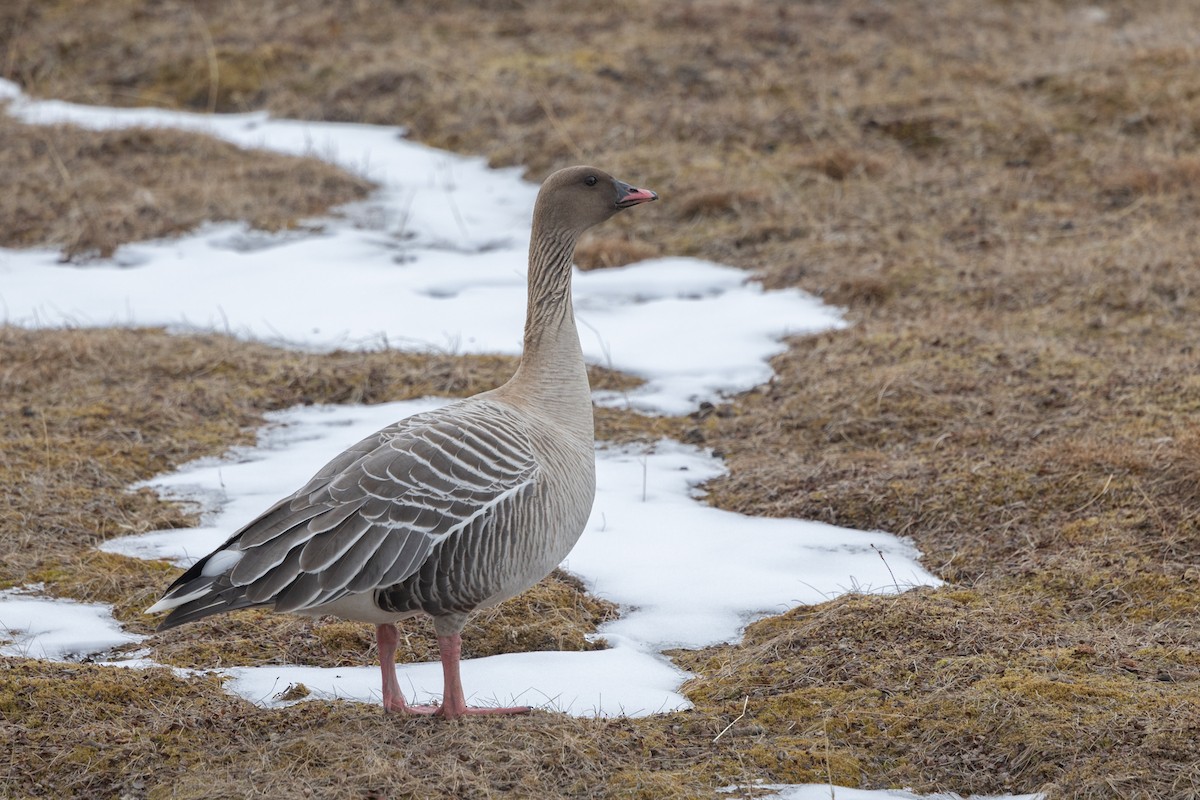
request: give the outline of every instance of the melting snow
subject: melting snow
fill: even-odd
[[[24,326],[165,325],[177,330],[210,329],[312,350],[381,347],[460,352],[519,353],[524,305],[528,225],[536,189],[513,170],[488,170],[483,159],[459,157],[406,141],[398,128],[271,119],[264,113],[214,116],[146,109],[111,109],[28,99],[11,83],[0,81],[0,100],[9,99],[8,113],[34,125],[66,122],[93,128],[164,126],[208,133],[240,145],[320,157],[358,172],[381,185],[369,201],[344,207],[339,218],[315,220],[303,230],[270,235],[238,225],[213,225],[185,238],[123,246],[111,261],[64,267],[49,250],[0,250],[0,320]],[[612,648],[589,653],[520,653],[468,660],[461,667],[476,704],[529,704],[581,715],[642,715],[687,707],[677,689],[687,676],[658,653],[661,648],[734,640],[748,620],[851,590],[889,592],[937,581],[919,566],[915,549],[896,537],[792,520],[754,519],[710,508],[696,496],[698,485],[724,471],[718,460],[695,448],[662,441],[642,450],[599,448],[597,501],[585,535],[564,566],[584,578],[593,592],[622,604],[626,613],[602,631]],[[599,394],[596,401],[660,413],[687,413],[701,400],[747,389],[770,378],[769,358],[783,349],[782,337],[842,327],[841,314],[799,291],[768,292],[737,269],[692,259],[664,258],[616,269],[575,275],[575,304],[587,358],[644,377],[647,385],[629,394]],[[256,448],[193,464],[148,483],[167,495],[199,502],[205,511],[202,527],[111,541],[104,549],[186,564],[217,547],[231,531],[301,484],[330,456],[380,426],[445,401],[425,400],[377,406],[299,408],[273,415]],[[59,659],[100,652],[139,638],[120,631],[105,607],[36,597],[0,591],[0,653]],[[290,684],[304,683],[315,697],[342,697],[377,703],[380,683],[376,666],[348,669],[265,667],[228,669],[231,689],[256,702],[272,705]],[[401,665],[399,681],[416,703],[436,699],[442,685],[437,663]],[[773,787],[791,800],[830,796],[832,787]],[[903,793],[835,789],[843,800],[914,797]]]
[[[267,234],[231,224],[212,225],[189,237],[123,246],[112,261],[78,267],[60,265],[55,250],[0,250],[0,320],[23,326],[166,326],[178,330],[207,329],[313,350],[391,347],[422,351],[520,353],[526,293],[525,270],[535,185],[521,180],[516,170],[490,170],[483,159],[456,156],[407,141],[395,127],[269,119],[265,114],[210,115],[147,109],[112,109],[25,98],[12,84],[0,80],[0,99],[11,98],[8,113],[32,124],[71,123],[94,129],[167,126],[207,133],[243,146],[319,156],[364,174],[381,186],[369,201],[344,206],[342,218],[313,221],[310,233]],[[678,415],[721,393],[746,390],[770,378],[767,358],[784,350],[783,337],[844,326],[840,312],[797,290],[767,292],[738,269],[694,259],[662,258],[618,269],[575,273],[574,291],[583,347],[588,360],[644,377],[648,385],[629,393],[598,396],[598,402]],[[653,206],[626,213],[655,213]]]
[[[593,593],[623,605],[625,613],[601,631],[613,649],[591,653],[536,653],[504,655],[470,662],[463,670],[465,687],[489,693],[475,702],[528,703],[544,696],[548,707],[579,714],[645,714],[687,707],[677,688],[687,676],[658,655],[666,647],[697,647],[737,639],[741,628],[753,618],[833,597],[847,590],[889,592],[938,581],[918,565],[912,545],[886,533],[868,533],[798,520],[752,518],[713,508],[695,496],[696,485],[724,473],[721,463],[698,449],[665,440],[650,448],[598,448],[596,499],[586,532],[563,566],[583,579]],[[220,546],[232,531],[304,482],[326,461],[350,444],[397,419],[435,407],[446,401],[429,399],[368,406],[313,406],[274,413],[258,447],[236,450],[228,459],[199,461],[145,484],[172,498],[195,501],[207,509],[200,527],[184,531],[170,530],[108,541],[103,550],[148,558],[166,558],[186,566]],[[330,670],[258,667],[234,670],[237,691],[256,700],[270,697],[297,680],[322,696],[377,699],[380,679],[376,668]],[[435,696],[442,688],[438,665],[406,665],[399,672],[419,697]]]
[[[0,655],[5,656],[59,660],[76,660],[105,653],[113,648],[139,641],[144,637],[124,632],[113,618],[107,605],[78,603],[73,601],[35,596],[28,590],[0,590]]]

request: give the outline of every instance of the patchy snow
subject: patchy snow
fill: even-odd
[[[696,486],[727,471],[717,459],[696,448],[665,440],[650,448],[601,448],[597,455],[597,498],[585,533],[563,566],[584,578],[592,592],[631,609],[604,629],[658,650],[675,647],[695,648],[738,639],[742,628],[754,618],[780,613],[801,604],[821,602],[850,590],[885,593],[940,583],[919,565],[917,551],[907,542],[889,534],[864,532],[801,520],[750,517],[710,507],[697,493]]]
[[[0,251],[0,313],[10,322],[28,326],[158,324],[180,329],[213,329],[310,349],[384,346],[457,352],[519,352],[526,291],[524,270],[535,187],[511,170],[489,170],[482,159],[455,156],[407,141],[398,128],[270,119],[266,114],[204,115],[149,109],[109,109],[25,98],[10,84],[0,84],[11,114],[35,125],[66,122],[97,129],[164,125],[203,132],[246,146],[322,157],[368,176],[381,186],[369,201],[344,207],[342,218],[313,220],[307,230],[271,235],[235,225],[212,225],[190,236],[123,247],[113,260],[68,267],[49,251]],[[585,580],[593,592],[623,605],[626,613],[602,632],[614,645],[608,652],[511,654],[464,665],[468,686],[508,704],[526,696],[572,713],[652,713],[686,706],[676,689],[687,676],[658,654],[663,648],[733,641],[750,619],[854,589],[883,592],[936,580],[918,566],[914,549],[894,537],[792,520],[753,519],[711,508],[695,495],[697,485],[725,471],[717,460],[695,448],[664,441],[642,449],[598,448],[598,496],[585,535],[564,566]],[[797,291],[768,292],[737,269],[693,259],[666,258],[615,269],[576,274],[574,296],[585,351],[592,360],[645,377],[647,385],[630,393],[604,393],[597,400],[658,413],[687,413],[701,400],[752,387],[770,378],[769,357],[783,349],[783,336],[842,326],[840,313]],[[231,532],[299,485],[345,446],[398,419],[445,403],[431,399],[371,407],[298,408],[273,415],[257,447],[193,464],[147,484],[172,497],[197,502],[205,512],[201,527],[109,541],[105,550],[187,564],[219,547]],[[303,681],[315,694],[372,700],[380,685],[374,670],[303,670]],[[238,669],[236,684],[247,697],[268,697],[279,681],[295,682],[287,668]],[[440,692],[440,672],[414,664],[405,673],[418,694]]]
[[[33,593],[38,587],[30,587],[25,590],[0,590],[0,656],[61,660],[77,660],[103,654],[117,647],[143,640],[141,636],[124,632],[112,616],[110,607],[102,604],[86,604],[63,599],[40,597]]]
[[[690,707],[686,699],[675,691],[685,675],[663,656],[645,651],[632,643],[610,637],[610,649],[587,652],[538,652],[516,653],[464,660],[460,667],[469,705],[487,707],[525,705],[581,716],[646,716]],[[225,686],[238,694],[262,705],[284,704],[277,696],[293,684],[303,684],[311,693],[305,699],[338,698],[375,703],[381,702],[381,676],[378,666],[330,669],[313,667],[267,666],[225,669],[233,680]],[[441,700],[443,684],[439,662],[397,665],[397,677],[408,701],[424,705]]]
[[[9,100],[8,113],[33,124],[70,123],[93,128],[165,126],[207,133],[241,145],[325,158],[380,184],[370,200],[343,207],[338,218],[315,220],[300,230],[271,235],[238,225],[212,225],[184,238],[123,246],[113,259],[80,266],[61,265],[54,251],[0,249],[0,320],[24,326],[164,325],[176,330],[214,330],[311,350],[388,347],[424,351],[518,353],[522,329],[529,219],[537,187],[521,180],[516,170],[488,170],[483,159],[459,157],[406,141],[398,128],[271,119],[264,113],[214,116],[148,109],[111,109],[28,99],[11,83],[0,81],[0,100]],[[938,581],[921,568],[912,545],[895,537],[794,520],[749,518],[711,508],[697,495],[697,485],[724,472],[721,463],[703,451],[671,441],[640,449],[599,446],[597,501],[583,538],[564,564],[597,594],[622,604],[625,614],[601,631],[611,649],[585,653],[517,653],[464,661],[461,671],[472,704],[527,704],[579,715],[645,715],[688,707],[678,688],[687,677],[658,651],[735,640],[748,620],[851,590],[889,592]],[[642,376],[648,383],[631,393],[599,393],[596,401],[655,413],[686,414],[700,401],[747,389],[770,378],[769,358],[784,350],[783,337],[843,327],[841,313],[798,291],[766,291],[737,269],[692,259],[666,257],[618,269],[575,274],[574,295],[583,348],[591,361]],[[316,468],[347,445],[396,419],[446,402],[434,399],[384,405],[298,408],[272,415],[257,446],[189,465],[147,483],[168,496],[194,501],[204,509],[202,526],[110,541],[105,550],[187,564],[216,548],[232,531],[307,480]],[[0,653],[59,659],[95,654],[141,638],[122,632],[105,607],[36,597],[0,591]],[[274,706],[289,686],[303,683],[312,696],[379,702],[380,672],[373,666],[339,669],[272,666],[228,669],[230,689],[253,701]],[[439,664],[401,664],[399,682],[414,702],[437,700],[442,687]],[[901,791],[868,792],[825,786],[772,786],[781,798],[863,800],[916,797]],[[116,664],[149,666],[143,652]]]
[[[505,704],[532,702],[543,696],[548,707],[583,714],[645,714],[688,707],[676,690],[687,676],[657,654],[667,647],[697,647],[737,639],[747,621],[805,603],[819,602],[849,590],[891,592],[939,581],[920,567],[914,547],[897,537],[796,520],[753,518],[713,508],[696,495],[696,486],[726,471],[719,461],[699,449],[665,440],[649,448],[597,448],[597,496],[585,533],[563,566],[583,579],[591,592],[624,606],[624,614],[601,630],[613,649],[588,653],[532,653],[495,656],[463,672],[481,676],[478,683],[464,676],[465,685]],[[436,407],[447,401],[427,399],[369,406],[311,406],[273,413],[257,447],[237,449],[228,458],[198,461],[144,484],[172,498],[197,502],[205,511],[199,528],[158,532],[112,540],[101,546],[107,551],[148,558],[166,558],[185,566],[219,547],[232,531],[305,482],[321,465],[352,443],[398,419]],[[379,697],[378,670],[306,669],[258,667],[235,670],[237,692],[255,699],[273,696],[289,683],[299,681],[319,695],[368,700]],[[441,692],[441,674],[436,664],[400,668],[420,696]]]
[[[165,326],[176,330],[215,329],[243,337],[314,350],[391,347],[419,351],[519,353],[523,328],[529,227],[537,186],[521,180],[516,170],[490,170],[483,159],[460,157],[405,140],[399,128],[271,119],[266,114],[211,115],[148,109],[112,109],[25,98],[11,83],[0,82],[0,98],[10,97],[9,113],[31,124],[70,123],[96,129],[159,125],[208,133],[239,145],[321,157],[358,172],[380,184],[370,200],[342,207],[342,217],[312,221],[309,232],[262,233],[234,224],[211,225],[190,236],[121,247],[111,261],[64,267],[54,250],[0,250],[0,320],[23,326]],[[797,290],[767,292],[738,269],[689,258],[661,258],[617,269],[575,273],[574,292],[583,348],[588,360],[646,378],[649,384],[629,393],[600,395],[599,402],[658,413],[688,413],[698,401],[753,387],[769,378],[768,358],[784,350],[783,337],[844,326],[840,312]],[[653,206],[624,213],[655,213]]]

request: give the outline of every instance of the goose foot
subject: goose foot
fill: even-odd
[[[455,633],[448,636],[437,636],[444,677],[443,703],[435,713],[447,719],[455,719],[468,715],[494,715],[531,713],[532,708],[523,706],[513,707],[471,707],[466,705],[460,674],[461,634]]]
[[[433,713],[446,719],[457,719],[463,716],[480,715],[504,715],[527,714],[532,712],[532,708],[524,706],[512,707],[482,707],[441,705],[432,707],[428,706],[415,707],[423,709],[434,708]],[[418,713],[428,713],[422,711]]]
[[[506,715],[531,713],[532,708],[525,706],[491,708],[467,706],[461,682],[459,667],[461,652],[461,637],[458,633],[448,636],[439,636],[438,641],[445,682],[442,705],[411,705],[406,702],[398,684],[395,668],[395,651],[398,640],[398,631],[395,625],[389,623],[377,626],[377,638],[382,676],[383,704],[385,713],[409,715],[439,716],[450,720],[472,715]]]
[[[532,711],[532,707],[483,707],[436,705],[410,705],[405,702],[386,703],[384,707],[385,713],[421,716],[438,716],[448,719],[457,719],[463,716],[482,715],[499,715],[526,714]]]

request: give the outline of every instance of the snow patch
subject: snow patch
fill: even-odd
[[[381,186],[369,201],[343,206],[340,217],[316,220],[286,233],[266,234],[236,224],[208,225],[188,237],[122,246],[112,259],[77,267],[60,265],[55,250],[0,250],[0,320],[27,327],[162,326],[178,331],[211,330],[307,350],[394,348],[419,351],[518,354],[522,341],[530,219],[538,187],[520,179],[517,169],[491,170],[483,159],[457,156],[402,139],[392,127],[273,119],[263,113],[216,115],[149,109],[113,109],[26,98],[10,83],[0,83],[0,94],[12,98],[7,113],[31,124],[70,123],[90,128],[168,127],[206,133],[242,146],[320,157],[366,176]],[[725,393],[746,390],[770,378],[769,358],[784,350],[783,337],[845,326],[840,312],[797,290],[766,291],[739,269],[694,259],[665,257],[611,270],[576,272],[573,289],[584,352],[589,361],[641,376],[647,385],[627,393],[602,393],[598,402],[653,413],[682,414]]]
[[[72,661],[101,655],[121,646],[141,641],[144,637],[124,632],[111,615],[111,607],[103,604],[89,604],[53,598],[40,597],[33,593],[40,588],[35,586],[22,589],[0,591],[0,656]]]

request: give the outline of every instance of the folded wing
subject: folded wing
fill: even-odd
[[[457,404],[406,419],[357,443],[321,469],[305,486],[238,531],[216,551],[190,567],[149,611],[173,610],[159,628],[167,628],[219,612],[260,605],[273,605],[277,611],[302,611],[354,594],[394,585],[416,573],[438,543],[469,528],[486,527],[487,520],[534,489],[538,469],[520,419],[505,407],[487,401]]]

